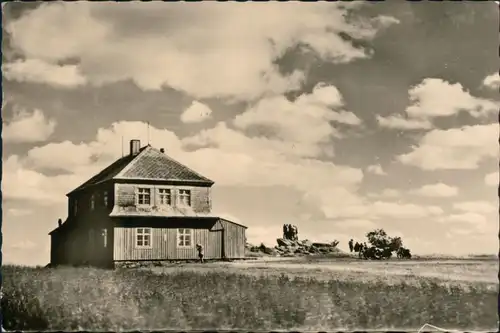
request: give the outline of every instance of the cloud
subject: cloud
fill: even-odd
[[[491,186],[499,186],[499,172],[494,172],[485,176],[484,181],[486,185]]]
[[[397,156],[397,159],[403,164],[416,166],[425,170],[450,169],[473,169],[477,168],[480,162],[489,158],[497,158],[498,154],[498,124],[494,124],[466,126],[459,128],[445,130],[435,129],[425,134],[420,140],[417,146],[413,147],[411,152]]]
[[[367,232],[376,228],[377,228],[377,224],[370,220],[364,219],[348,219],[346,220],[336,221],[335,226],[335,228],[338,228],[346,230],[352,229],[354,228],[366,230]]]
[[[380,201],[372,202],[349,191],[342,189],[326,189],[314,196],[310,195],[309,199],[315,202],[319,202],[326,217],[332,219],[364,219],[375,220],[387,218],[398,219],[414,219],[428,217],[438,216],[444,213],[443,208],[436,206],[430,206],[407,203]]]
[[[35,248],[36,246],[36,244],[35,243],[28,240],[22,240],[22,241],[15,243],[9,246],[9,248],[19,250],[30,250]]]
[[[482,201],[470,201],[468,202],[464,202],[454,203],[453,206],[454,209],[459,210],[466,212],[469,212],[483,214],[491,213],[497,211],[498,211],[498,207],[496,207],[492,204],[488,202]]]
[[[489,88],[498,90],[500,87],[500,77],[498,72],[496,72],[486,77],[483,81],[483,85]]]
[[[323,153],[331,156],[333,152],[330,142],[333,138],[342,136],[332,122],[355,126],[360,125],[361,121],[354,113],[342,110],[343,104],[342,96],[336,87],[319,83],[310,94],[301,94],[293,103],[283,96],[276,96],[263,99],[240,115],[236,116],[233,122],[236,128],[246,131],[250,135],[257,137],[266,137],[287,143],[291,147],[300,155],[307,156],[317,156]]]
[[[438,184],[425,185],[420,188],[416,190],[412,191],[413,193],[421,196],[432,197],[450,197],[457,196],[459,191],[457,187],[450,186],[442,183],[436,183]]]
[[[369,165],[366,169],[366,171],[377,175],[387,175],[379,164],[375,165]]]
[[[31,113],[14,108],[14,114],[11,120],[7,122],[4,126],[2,135],[4,140],[7,142],[19,143],[26,142],[40,142],[45,141],[53,134],[56,125],[56,121],[51,119],[47,119],[41,110],[36,109]]]
[[[376,119],[379,125],[379,126],[388,128],[397,129],[409,130],[420,129],[430,129],[434,126],[432,124],[429,120],[423,119],[410,119],[404,118],[400,115],[392,115],[387,117],[383,117],[377,114]]]
[[[409,90],[409,94],[411,105],[406,109],[406,113],[411,117],[418,118],[445,117],[457,114],[461,111],[465,111],[475,117],[484,116],[498,112],[499,104],[486,99],[474,97],[458,83],[453,84],[443,80],[435,78],[426,78],[420,84],[413,87]]]
[[[16,216],[16,217],[20,216],[24,216],[32,214],[32,211],[28,210],[28,209],[10,208],[8,210],[7,208],[7,213],[12,216]]]
[[[191,105],[182,113],[180,118],[182,122],[187,123],[194,123],[201,122],[211,117],[212,111],[208,106],[204,104],[197,101],[193,101]]]
[[[299,157],[292,154],[284,154],[286,143],[278,142],[267,139],[252,139],[228,128],[222,123],[212,129],[203,131],[200,135],[180,139],[174,133],[164,129],[150,128],[151,136],[160,142],[166,143],[165,148],[169,155],[214,180],[218,185],[235,186],[241,185],[250,186],[286,186],[305,192],[326,188],[338,188],[353,189],[361,182],[363,175],[361,170],[328,162]],[[112,124],[109,128],[99,129],[95,140],[76,144],[67,141],[49,144],[31,149],[25,157],[13,155],[6,160],[4,174],[4,193],[6,197],[52,203],[64,200],[64,195],[120,156],[116,149],[121,143],[121,137],[135,137],[145,125],[140,122],[120,122]],[[48,177],[41,170],[65,170],[64,174]],[[192,149],[194,142],[201,143],[205,146]],[[230,168],[220,168],[220,165],[230,165]],[[145,142],[145,137],[138,138]],[[74,160],[67,156],[75,156]]]
[[[408,130],[415,130],[419,129],[428,130],[433,128],[432,119],[439,117],[446,117],[455,115],[463,111],[468,113],[472,116],[478,118],[495,114],[500,106],[497,102],[482,98],[474,97],[467,91],[463,87],[460,83],[453,84],[441,79],[435,78],[426,78],[421,83],[410,88],[409,93],[410,104],[405,110],[405,115],[395,114],[385,117],[377,115],[376,119],[380,127]]]
[[[379,197],[392,198],[399,197],[403,194],[401,192],[395,189],[391,189],[390,188],[386,189],[384,189],[380,192],[378,193],[369,193],[368,196],[371,197]]]
[[[77,65],[61,65],[53,64],[37,59],[26,59],[4,64],[2,69],[4,77],[9,80],[13,80],[23,82],[44,83],[55,86],[73,88],[85,84],[86,80],[81,74]]]
[[[394,19],[386,16],[369,20],[357,16],[355,10],[360,4],[336,4],[332,3],[312,4],[277,3],[267,4],[263,12],[262,4],[250,3],[243,6],[235,3],[204,3],[196,6],[174,3],[128,3],[118,7],[107,3],[82,3],[46,3],[7,24],[6,29],[10,36],[13,47],[29,59],[36,59],[52,64],[69,59],[79,59],[78,70],[91,84],[101,84],[130,79],[145,90],[157,90],[166,85],[199,98],[210,97],[224,97],[240,99],[252,99],[269,93],[277,94],[299,88],[304,78],[304,70],[283,74],[276,63],[289,51],[298,47],[303,51],[309,51],[326,61],[334,63],[345,63],[358,59],[368,58],[373,52],[353,44],[347,36],[357,40],[372,40],[379,30],[398,22]]]
[[[467,213],[453,214],[445,216],[438,219],[439,222],[444,223],[453,224],[455,229],[455,224],[462,225],[462,228],[467,228],[469,231],[469,233],[486,233],[491,232],[493,228],[498,229],[498,217],[493,219],[489,219],[482,214],[474,212],[465,212]]]
[[[78,174],[49,176],[31,169],[25,167],[20,159],[18,155],[10,155],[4,162],[3,167],[2,192],[4,199],[12,199],[19,200],[24,202],[28,201],[44,205],[51,205],[64,203],[66,199],[65,195],[70,189],[75,188],[83,181],[88,174],[82,173]]]

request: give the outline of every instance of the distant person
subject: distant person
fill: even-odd
[[[353,239],[349,239],[351,240],[348,242],[350,252],[352,253],[354,249],[353,243]]]
[[[196,244],[196,248],[198,252],[198,256],[201,263],[205,262],[204,261],[204,255],[203,246],[200,244]]]

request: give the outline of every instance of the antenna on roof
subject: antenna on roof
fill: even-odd
[[[122,157],[124,157],[124,149],[123,145],[124,141],[124,137],[122,135],[121,138],[121,147]]]
[[[147,125],[147,143],[149,146],[150,142],[150,125],[148,120]]]

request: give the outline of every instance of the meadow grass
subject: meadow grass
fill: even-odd
[[[54,269],[13,266],[4,266],[2,270],[4,296],[1,303],[5,330],[78,330],[190,329],[301,330],[372,329],[417,329],[427,322],[444,328],[490,330],[497,326],[497,292],[478,284],[471,284],[468,289],[457,286],[444,286],[423,278],[418,285],[402,282],[394,285],[356,280],[341,281],[337,280],[321,281],[312,277],[305,278],[297,277],[293,279],[286,275],[253,276],[231,272],[183,271],[167,274],[158,274],[145,270],[103,270],[91,268],[60,268]]]

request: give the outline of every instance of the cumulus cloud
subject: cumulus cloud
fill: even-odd
[[[7,211],[8,215],[12,216],[16,216],[16,217],[29,215],[33,212],[27,209],[11,208],[10,207]]]
[[[396,114],[385,117],[380,116],[376,116],[377,121],[381,127],[409,130],[420,129],[428,130],[433,127],[431,120],[438,117],[446,117],[455,115],[461,112],[466,112],[475,118],[484,117],[495,114],[500,106],[497,102],[482,98],[474,97],[459,83],[451,83],[441,79],[435,78],[426,78],[421,83],[410,88],[409,95],[410,105],[406,108],[404,117],[400,114]]]
[[[443,183],[436,183],[438,184],[425,185],[420,188],[416,190],[412,191],[413,193],[421,196],[432,197],[450,197],[457,196],[459,191],[457,187],[450,186]]]
[[[416,166],[425,170],[450,169],[473,169],[477,168],[480,162],[486,159],[498,157],[498,124],[494,124],[466,126],[459,128],[445,130],[435,129],[425,134],[419,141],[418,145],[412,148],[411,152],[405,154],[399,155],[397,159],[404,164]]]
[[[204,104],[197,101],[193,101],[189,107],[185,109],[180,118],[182,122],[187,123],[194,123],[201,122],[211,117],[212,111],[208,106]]]
[[[466,91],[460,83],[453,84],[443,80],[435,78],[428,78],[423,80],[420,84],[411,88],[409,94],[411,105],[405,110],[409,116],[417,118],[434,117],[444,117],[457,114],[462,111],[467,112],[473,116],[478,117],[496,113],[500,104],[489,100],[472,96],[468,91]]]
[[[491,186],[499,186],[499,172],[494,172],[485,176],[484,181],[486,185]]]
[[[432,123],[428,120],[424,119],[413,119],[405,118],[400,115],[394,115],[383,117],[377,114],[376,119],[379,125],[379,126],[387,128],[408,130],[423,129],[429,129],[433,127]]]
[[[489,88],[494,89],[499,89],[500,87],[500,76],[498,72],[492,74],[487,76],[483,81],[483,85]]]
[[[377,165],[369,165],[366,169],[367,172],[372,173],[378,175],[386,175],[385,171],[382,168],[379,164],[375,164]]]
[[[2,71],[5,78],[9,80],[13,80],[23,82],[44,83],[59,87],[66,87],[71,88],[85,84],[86,80],[81,74],[77,65],[59,65],[46,62],[39,59],[27,59],[25,60],[17,60],[11,63],[5,63],[2,67]]]
[[[342,110],[343,104],[342,96],[336,87],[319,83],[310,94],[303,94],[292,102],[283,96],[276,96],[262,99],[255,105],[236,117],[233,122],[237,129],[245,130],[248,134],[259,137],[267,137],[284,142],[299,154],[303,155],[316,156],[322,153],[333,155],[332,146],[329,142],[334,138],[342,135],[332,123],[340,123],[353,126],[361,125],[361,121],[354,113]]]
[[[381,192],[377,193],[369,193],[369,196],[372,197],[376,197],[395,198],[401,196],[402,194],[401,192],[395,189],[387,188],[388,189],[383,189]]]
[[[204,131],[205,135],[180,139],[174,133],[164,129],[150,128],[151,138],[166,143],[165,148],[168,154],[181,162],[186,164],[222,185],[271,186],[275,185],[290,186],[298,190],[306,192],[327,187],[353,188],[361,182],[363,175],[360,170],[327,162],[284,154],[285,149],[271,140],[249,138],[221,124],[210,131]],[[13,155],[6,160],[4,174],[4,193],[6,197],[22,199],[26,197],[33,200],[52,202],[65,199],[63,195],[120,156],[115,147],[121,145],[121,137],[135,138],[139,128],[145,127],[141,122],[118,122],[107,128],[100,129],[94,141],[76,144],[66,141],[47,145],[31,149],[25,158]],[[49,177],[42,174],[40,170],[66,170],[65,174]],[[194,150],[185,148],[203,140],[205,146]],[[79,155],[75,161],[66,157]],[[230,168],[220,168],[220,165],[230,165]],[[143,143],[146,138],[139,136]],[[304,173],[310,176],[303,177]]]
[[[56,125],[56,121],[51,119],[47,119],[42,111],[37,109],[30,113],[25,110],[21,110],[14,108],[14,115],[4,126],[2,135],[4,140],[7,142],[19,143],[26,142],[40,142],[45,141],[53,134]]]
[[[304,50],[311,51],[324,60],[335,63],[344,63],[368,57],[373,53],[340,36],[346,35],[359,40],[372,40],[379,30],[396,23],[395,19],[385,16],[370,20],[352,15],[346,15],[347,9],[355,9],[360,4],[347,4],[325,3],[318,4],[270,3],[266,4],[250,3],[243,5],[235,3],[205,3],[194,6],[178,3],[129,3],[118,6],[107,3],[80,3],[56,3],[44,4],[7,24],[6,29],[11,36],[13,46],[28,59],[36,59],[52,64],[69,59],[80,59],[77,69],[65,68],[66,73],[75,71],[82,74],[91,83],[100,84],[130,79],[143,89],[160,89],[165,85],[188,93],[198,98],[209,97],[225,97],[241,99],[250,99],[269,93],[281,93],[299,88],[305,74],[300,70],[287,74],[281,72],[276,62],[291,49],[298,46]]]
[[[459,210],[466,212],[469,212],[481,214],[491,213],[497,211],[498,211],[498,206],[496,206],[488,202],[484,201],[467,201],[469,202],[464,202],[454,203],[453,206],[454,209]]]
[[[19,250],[30,250],[35,248],[36,246],[37,245],[33,242],[28,240],[22,240],[22,241],[15,243],[11,244],[13,245],[8,246],[9,248]]]
[[[438,222],[452,224],[455,229],[455,225],[459,228],[465,229],[469,231],[469,233],[487,233],[493,231],[493,228],[498,229],[498,216],[492,219],[487,217],[483,214],[475,212],[464,212],[466,213],[452,214],[438,218]]]

